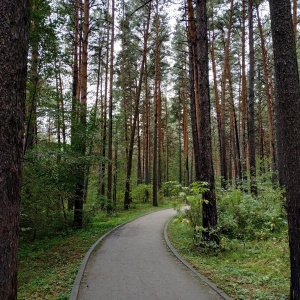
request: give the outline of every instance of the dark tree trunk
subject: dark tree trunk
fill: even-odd
[[[75,146],[76,140],[76,131],[78,130],[77,126],[78,122],[78,101],[79,103],[78,97],[79,97],[78,93],[79,77],[78,58],[78,54],[79,34],[78,30],[79,26],[79,0],[76,0],[74,4],[74,32],[73,57],[72,84],[72,97],[71,120],[71,144],[73,151]],[[72,211],[74,207],[74,197],[70,197],[68,201],[68,211]],[[72,173],[76,171],[72,170]]]
[[[101,126],[102,136],[101,155],[103,159],[102,160],[100,165],[99,174],[99,189],[98,194],[102,200],[105,195],[105,190],[106,186],[105,183],[106,163],[104,158],[106,157],[107,137],[107,109],[108,81],[108,71],[109,59],[110,29],[110,24],[107,19],[106,47],[107,51],[106,49],[105,69],[105,73],[104,94],[104,99],[102,99],[101,112]],[[104,209],[105,204],[103,200],[100,208]],[[109,4],[108,2],[107,5]]]
[[[240,135],[241,145],[241,150],[240,154],[241,158],[242,176],[242,181],[246,183],[247,181],[247,141],[246,137],[247,133],[246,134],[247,120],[247,91],[246,68],[246,14],[246,0],[242,0],[242,64],[241,69],[242,67],[242,91],[241,95],[242,101],[241,120],[242,126]]]
[[[109,113],[108,120],[109,118],[108,127],[108,158],[107,187],[107,210],[109,214],[113,208],[112,207],[112,196],[113,174],[113,72],[114,64],[113,66],[114,58],[114,18],[115,4],[114,0],[112,0],[112,21],[111,19],[112,25],[111,37],[110,60],[110,87],[109,100],[108,115]]]
[[[300,191],[300,120],[299,116],[300,106],[300,86],[295,42],[294,37],[290,0],[269,0],[274,53],[275,81],[276,99],[275,103],[276,121],[276,128],[279,169],[279,174],[285,186],[286,192],[288,223],[290,253],[291,275],[290,298],[293,300],[300,299],[300,203],[299,199]]]
[[[255,126],[254,121],[255,117],[254,102],[254,77],[255,73],[254,66],[254,47],[253,24],[253,0],[248,0],[248,9],[249,43],[249,84],[248,107],[248,123],[247,121],[248,129],[248,146],[250,177],[250,190],[252,195],[257,195],[256,174],[256,169],[255,146]]]
[[[140,117],[138,117],[137,124],[138,128],[137,129],[137,146],[138,150],[137,161],[137,184],[142,184],[143,180],[142,175],[142,165],[141,148],[141,143],[140,126]]]
[[[153,139],[153,177],[152,181],[153,187],[153,201],[152,199],[153,206],[158,206],[158,193],[157,195],[158,190],[158,186],[157,169],[158,156],[157,149],[157,137],[158,129],[157,120],[158,116],[157,109],[157,97],[154,97],[154,120]]]
[[[200,176],[199,171],[200,160],[199,149],[199,136],[197,123],[196,97],[197,93],[195,91],[195,82],[197,81],[195,61],[196,52],[196,48],[195,41],[196,43],[195,21],[193,5],[191,0],[188,0],[188,34],[189,56],[189,87],[190,109],[190,113],[192,132],[193,148],[194,152],[195,168],[195,180],[199,180]]]
[[[158,4],[158,0],[156,0],[155,29],[155,53],[154,88],[154,118],[153,141],[153,206],[158,206],[158,192],[160,177],[159,171],[160,169],[160,153],[159,155],[160,149],[160,123],[161,125],[160,118],[160,64],[159,66],[160,58],[160,53],[159,30],[159,25]]]
[[[17,299],[17,257],[20,207],[21,181],[22,157],[24,125],[24,115],[26,80],[26,70],[28,47],[29,1],[25,0],[2,0],[0,7],[0,104],[0,300],[13,300]]]
[[[145,134],[144,132],[145,138],[145,182],[146,184],[150,184],[151,177],[150,174],[150,104],[149,95],[148,82],[147,77],[148,79],[147,68],[147,61],[145,61]]]
[[[79,120],[80,124],[80,132],[81,136],[77,136],[77,140],[75,142],[75,148],[81,157],[81,162],[79,162],[77,167],[76,174],[75,194],[74,201],[74,220],[73,225],[76,229],[82,228],[83,222],[83,214],[84,192],[85,172],[86,168],[85,163],[83,160],[86,155],[86,134],[87,100],[87,70],[88,48],[89,21],[89,0],[84,0],[84,14],[83,33],[82,50],[82,54],[80,68],[80,116]]]
[[[134,145],[135,133],[139,111],[139,105],[142,85],[142,81],[144,74],[145,64],[146,60],[147,48],[148,37],[150,24],[151,12],[151,1],[149,4],[148,12],[146,29],[144,37],[144,45],[143,54],[140,73],[135,102],[134,118],[133,119],[131,132],[130,137],[130,144],[129,148],[127,165],[126,174],[125,192],[124,201],[124,209],[127,210],[129,209],[130,201],[131,201],[130,196],[130,185],[132,169],[132,164]]]
[[[199,143],[200,163],[196,168],[199,168],[198,174],[200,174],[200,177],[195,179],[202,181],[207,182],[209,190],[203,194],[204,199],[210,201],[207,203],[203,202],[203,213],[202,217],[203,227],[205,229],[202,234],[203,241],[214,241],[218,243],[218,238],[214,235],[210,233],[210,229],[213,229],[217,224],[217,218],[216,201],[212,152],[211,130],[210,109],[209,79],[208,56],[208,46],[207,23],[207,15],[206,0],[196,0],[196,7],[197,22],[196,31],[197,57],[198,85],[198,91],[199,107],[201,112],[200,125],[201,131]]]
[[[161,139],[161,114],[160,84],[160,52],[159,29],[159,16],[158,11],[159,5],[157,0],[156,2],[155,25],[155,56],[154,79],[154,118],[153,141],[153,206],[158,206],[158,190],[160,186],[161,176],[160,172],[161,166],[161,155],[160,151],[161,151],[160,145]]]
[[[277,162],[276,161],[276,154],[274,133],[273,116],[271,88],[272,84],[270,78],[268,68],[268,55],[267,50],[265,44],[265,39],[263,33],[262,26],[259,13],[258,4],[256,6],[257,20],[260,37],[261,45],[261,53],[263,64],[263,69],[264,81],[266,100],[268,116],[269,139],[270,155],[271,156],[270,163],[272,175],[273,183],[277,182],[276,175],[275,176]]]

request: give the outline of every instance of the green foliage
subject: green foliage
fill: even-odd
[[[258,197],[254,197],[249,194],[247,194],[238,189],[233,189],[219,194],[218,205],[218,210],[220,233],[231,239],[255,240],[271,238],[277,233],[280,233],[287,228],[286,214],[282,206],[282,191],[279,189],[274,189],[265,183],[260,187]]]
[[[188,218],[192,227],[194,228],[194,232],[195,234],[199,233],[200,229],[202,229],[201,225],[202,223],[202,206],[204,202],[208,204],[208,201],[203,199],[202,197],[202,193],[206,192],[208,190],[207,185],[209,185],[205,182],[195,182],[190,185],[189,189],[189,193],[186,197],[187,201],[187,205],[189,206],[185,211],[186,215]]]
[[[73,184],[71,180],[70,171],[70,166],[60,157],[55,145],[45,145],[41,143],[37,147],[26,154],[23,172],[23,182],[21,208],[21,217],[20,226],[23,236],[30,239],[34,239],[43,237],[67,230],[70,226],[72,216],[67,210],[67,202],[71,195],[72,188]]]
[[[153,207],[151,203],[136,204],[137,208],[127,211],[121,210],[111,215],[107,215],[105,211],[99,212],[90,218],[89,226],[75,232],[70,232],[65,237],[45,238],[42,240],[33,242],[23,239],[20,244],[19,252],[18,295],[18,300],[37,299],[54,300],[69,299],[71,290],[79,267],[83,257],[90,247],[101,236],[119,224],[130,221],[146,213],[159,210]],[[90,212],[93,205],[88,204]]]
[[[140,184],[138,185],[132,189],[131,194],[132,201],[136,203],[137,202],[149,202],[149,201],[152,197],[152,185]]]
[[[178,197],[179,194],[180,196],[180,192],[184,189],[180,183],[176,181],[167,181],[169,182],[165,182],[162,184],[162,188],[160,189],[160,193],[162,197],[167,197],[171,199],[179,198]]]
[[[288,299],[289,289],[289,255],[287,235],[276,238],[274,237],[267,240],[251,241],[243,241],[235,239],[231,240],[228,237],[224,242],[224,235],[221,242],[223,246],[220,251],[208,251],[204,248],[197,247],[191,242],[192,228],[180,219],[174,218],[168,228],[168,235],[172,244],[183,257],[201,273],[208,277],[234,299],[252,300],[279,299]],[[225,242],[227,247],[224,247]]]
[[[271,182],[264,177],[263,180],[259,180],[258,188],[259,192],[257,198],[239,189],[234,188],[227,190],[219,190],[217,203],[218,213],[218,226],[215,228],[206,229],[202,227],[202,206],[204,202],[209,203],[202,199],[202,195],[207,189],[207,183],[201,182],[192,183],[189,188],[180,188],[176,191],[180,197],[187,206],[183,210],[180,204],[178,217],[183,223],[188,224],[193,228],[193,243],[196,245],[202,245],[202,234],[203,230],[210,230],[212,235],[220,236],[222,242],[220,247],[225,247],[232,245],[231,241],[238,240],[263,240],[268,239],[286,232],[287,228],[287,224],[286,213],[283,207],[283,192],[280,188],[275,188]],[[209,248],[217,248],[215,244],[209,245]]]
[[[193,230],[192,236],[194,244],[205,248],[214,249],[219,248],[219,232],[218,228],[204,228],[202,225],[202,213],[203,203],[208,204],[210,201],[203,199],[203,194],[209,190],[207,182],[202,182],[198,181],[193,183],[188,187],[184,187],[178,186],[178,189],[174,189],[174,190],[182,201],[186,204],[186,206],[182,207],[182,202],[178,206],[178,202],[177,204],[178,218],[183,222],[190,225]],[[208,232],[213,238],[209,241],[203,241],[202,236],[203,232]]]

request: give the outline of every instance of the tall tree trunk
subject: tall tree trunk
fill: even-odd
[[[179,92],[178,101],[178,126],[177,124],[178,130],[178,181],[181,185],[182,183],[182,144],[182,114],[181,110],[182,110],[181,96]]]
[[[239,181],[241,177],[241,163],[240,158],[239,143],[237,135],[237,130],[235,126],[236,121],[235,112],[234,100],[233,87],[232,79],[231,66],[229,61],[228,59],[227,74],[228,79],[230,106],[229,104],[230,110],[230,151],[231,155],[230,168],[232,168],[231,172],[232,174],[234,169],[235,170],[234,175],[235,182]],[[233,178],[228,177],[232,180]]]
[[[290,299],[293,300],[300,299],[300,203],[299,199],[300,189],[300,120],[299,116],[300,106],[300,87],[296,48],[296,44],[294,38],[293,26],[291,12],[291,4],[290,0],[269,0],[270,7],[271,25],[273,41],[274,55],[276,100],[275,104],[276,120],[276,128],[279,170],[279,176],[284,184],[286,191],[289,239],[291,272]]]
[[[160,96],[160,52],[159,29],[158,0],[156,0],[155,29],[155,63],[154,78],[155,76],[154,83],[154,113],[153,146],[153,206],[158,206],[158,196],[157,194],[160,182],[160,176],[159,172],[160,172],[160,142],[161,121],[160,108],[161,110],[160,103],[161,103]]]
[[[137,161],[137,184],[141,184],[142,182],[142,165],[141,148],[141,144],[140,127],[140,116],[138,116],[137,125],[137,146],[138,150]]]
[[[71,119],[71,148],[75,151],[76,138],[76,134],[78,130],[78,114],[79,94],[78,90],[79,82],[79,78],[78,57],[79,35],[79,0],[76,0],[74,4],[74,35],[73,54],[72,87],[72,96]],[[68,211],[72,211],[74,207],[74,197],[70,197],[68,201]],[[76,172],[74,169],[72,173]]]
[[[98,59],[97,64],[97,70],[96,91],[96,97],[94,106],[93,111],[91,117],[91,129],[90,138],[87,139],[88,142],[87,147],[87,161],[85,173],[84,186],[84,203],[86,203],[87,198],[87,194],[90,176],[89,176],[91,164],[91,157],[93,150],[94,146],[94,142],[96,123],[98,119],[99,94],[100,90],[101,83],[101,60],[102,48],[100,34],[99,32],[99,37],[97,59]]]
[[[250,190],[253,195],[257,195],[256,172],[255,144],[255,126],[254,121],[255,117],[254,102],[254,77],[255,73],[254,66],[255,62],[254,61],[254,44],[253,21],[253,0],[248,0],[248,15],[249,37],[248,35],[249,41],[249,78],[248,111],[248,148],[250,176]]]
[[[215,191],[214,172],[213,168],[212,151],[211,129],[210,108],[209,78],[208,55],[207,15],[206,0],[196,0],[196,14],[197,18],[196,29],[197,53],[198,90],[198,95],[199,107],[201,112],[200,125],[201,131],[199,143],[200,153],[200,165],[195,167],[200,169],[199,170],[200,177],[196,179],[208,183],[208,191],[203,194],[203,198],[209,202],[203,202],[202,225],[204,229],[202,233],[202,237],[204,241],[212,241],[219,243],[218,237],[210,232],[217,224],[216,196]]]
[[[167,98],[165,98],[165,108],[166,114],[165,119],[166,117],[166,123],[165,140],[166,140],[165,147],[165,154],[166,152],[165,161],[165,181],[168,182],[169,180],[169,133],[168,124],[169,120],[168,109]]]
[[[63,149],[65,152],[66,146],[66,130],[65,113],[64,103],[63,92],[62,78],[61,75],[60,66],[58,66],[58,71],[59,69],[58,75],[59,89],[60,99],[61,117],[62,128]]]
[[[183,98],[183,130],[184,150],[184,171],[185,181],[184,179],[185,186],[189,186],[190,182],[189,175],[189,148],[188,129],[188,99],[185,90],[184,79],[185,77],[182,78]],[[184,68],[184,73],[186,73],[185,70]]]
[[[226,189],[227,187],[228,176],[227,171],[227,161],[226,128],[225,124],[226,120],[226,84],[227,72],[228,74],[227,68],[229,64],[229,53],[230,47],[231,29],[232,25],[233,5],[233,0],[231,0],[230,10],[230,14],[229,18],[227,36],[224,45],[224,64],[222,78],[222,84],[221,107],[221,112],[220,117],[221,115],[220,124],[220,136],[219,140],[220,146],[220,160],[221,180],[221,184],[222,188]]]
[[[157,168],[157,142],[158,124],[157,126],[158,120],[158,111],[157,96],[158,95],[154,96],[154,115],[153,134],[153,168],[152,173],[153,171],[152,179],[153,191],[152,189],[153,198],[152,200],[153,206],[158,206],[158,187]]]
[[[247,180],[247,168],[246,164],[247,158],[247,141],[246,136],[247,114],[247,91],[246,68],[246,24],[245,26],[246,20],[246,0],[242,0],[242,67],[241,65],[242,71],[242,79],[241,77],[242,83],[242,92],[241,96],[242,100],[241,121],[242,125],[240,137],[241,137],[241,156],[242,176],[242,180],[246,182]]]
[[[99,176],[99,182],[100,186],[99,187],[98,194],[102,200],[101,208],[104,209],[105,204],[104,201],[106,184],[105,183],[105,176],[106,166],[105,159],[106,155],[107,137],[107,103],[108,89],[109,57],[110,32],[110,24],[107,18],[106,23],[107,23],[106,42],[106,48],[105,71],[104,94],[104,99],[103,99],[101,107],[102,107],[101,112],[101,119],[102,127],[101,125],[102,137],[102,155],[101,153],[102,160],[100,165]],[[109,2],[107,2],[107,10],[109,10],[108,8]]]
[[[259,143],[259,150],[260,156],[259,154],[260,160],[260,175],[264,174],[265,172],[265,163],[264,144],[264,133],[262,113],[262,99],[261,82],[260,73],[258,76],[258,100],[258,123]]]
[[[265,41],[263,33],[261,21],[259,12],[258,5],[256,5],[257,18],[261,44],[261,52],[263,63],[263,71],[265,91],[267,107],[268,119],[269,139],[270,157],[271,170],[272,174],[275,174],[276,170],[276,151],[275,144],[274,123],[273,119],[272,100],[272,94],[271,89],[272,83],[270,82],[268,69],[268,65],[267,50],[265,46]],[[275,179],[274,177],[273,175],[273,179]]]
[[[109,104],[108,111],[109,115],[108,142],[108,159],[107,188],[107,209],[109,213],[112,209],[112,195],[113,173],[113,148],[112,150],[113,142],[113,76],[114,48],[114,19],[115,4],[114,0],[111,1],[112,5],[111,10],[112,14],[111,19],[112,26],[111,35],[110,61],[110,83]]]
[[[88,48],[89,21],[89,0],[84,0],[84,14],[83,33],[82,54],[80,72],[80,132],[83,136],[77,137],[79,139],[76,141],[78,153],[83,159],[86,154],[86,128],[87,106],[87,70]],[[84,161],[78,164],[76,183],[75,189],[74,208],[74,228],[81,228],[83,220],[83,213],[84,191],[85,166]]]
[[[198,96],[197,89],[198,89],[197,82],[197,68],[195,64],[196,58],[196,33],[194,11],[192,1],[188,0],[187,5],[188,3],[188,26],[187,30],[188,34],[189,59],[189,87],[190,109],[190,113],[192,132],[193,145],[195,165],[195,177],[198,181],[200,177],[199,168],[200,163],[199,144],[199,129],[197,121],[197,113],[198,111],[196,107],[196,100]]]
[[[211,52],[212,68],[214,84],[214,91],[215,101],[216,115],[217,125],[219,140],[219,152],[220,156],[221,182],[222,186],[225,187],[224,184],[226,184],[226,181],[224,181],[224,173],[226,174],[221,166],[225,165],[223,163],[224,157],[226,163],[226,156],[222,155],[225,154],[222,150],[223,149],[222,144],[223,139],[221,139],[221,121],[220,104],[219,97],[218,84],[217,77],[216,62],[215,58],[214,41],[214,36],[215,34],[213,29],[213,35],[211,45]],[[225,135],[225,130],[224,133]]]
[[[25,0],[2,0],[0,10],[0,109],[0,221],[0,299],[5,300],[17,300],[17,255],[21,189],[22,152],[23,146],[24,122],[24,100],[26,96],[26,69],[28,49],[29,7],[29,1]]]
[[[124,121],[124,129],[125,149],[125,155],[126,161],[128,158],[128,133],[127,114],[127,110],[126,93],[125,88],[126,90],[125,74],[126,76],[125,67],[125,4],[124,0],[122,0],[122,15],[123,13],[122,20],[122,37],[121,44],[122,48],[121,65],[121,78],[122,98],[123,113],[124,115],[123,119]]]
[[[148,84],[147,63],[147,61],[145,61],[145,111],[145,182],[146,184],[150,184],[150,98]]]
[[[147,50],[147,45],[149,32],[151,13],[151,3],[150,1],[148,8],[148,12],[146,30],[144,36],[144,44],[143,55],[141,64],[141,68],[139,78],[135,100],[135,105],[134,116],[130,137],[130,144],[129,148],[127,165],[126,174],[125,192],[124,201],[124,208],[125,210],[129,209],[130,199],[130,186],[132,167],[133,152],[135,135],[136,125],[139,112],[139,106],[141,90],[142,86],[142,82],[144,74],[145,65]]]

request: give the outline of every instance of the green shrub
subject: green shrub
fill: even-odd
[[[150,199],[152,199],[152,185],[140,184],[133,188],[131,192],[131,197],[133,202],[149,202]]]
[[[176,181],[167,181],[169,182],[164,182],[162,185],[162,189],[161,187],[160,191],[162,197],[167,197],[172,199],[173,198],[178,198],[178,196],[183,189],[184,189],[180,183]]]
[[[53,235],[60,233],[69,231],[73,220],[73,213],[68,211],[68,201],[73,194],[74,187],[74,183],[71,170],[72,162],[65,157],[59,157],[59,153],[57,150],[57,145],[46,145],[42,143],[32,150],[27,152],[23,169],[23,181],[21,205],[21,217],[20,221],[21,237],[25,237],[32,240]]]
[[[220,193],[217,201],[219,222],[220,232],[229,238],[234,239],[234,238],[246,240],[265,239],[272,237],[274,234],[282,232],[287,226],[286,214],[282,206],[282,191],[279,189],[267,188],[265,187],[259,190],[258,196],[254,197],[249,194],[245,193],[238,189],[231,190]]]

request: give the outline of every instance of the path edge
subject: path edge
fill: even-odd
[[[86,266],[91,255],[97,246],[107,237],[115,231],[121,227],[139,218],[158,211],[164,210],[170,208],[162,208],[162,209],[155,211],[146,213],[131,220],[120,224],[115,227],[103,235],[93,244],[85,255],[78,270],[75,280],[73,284],[69,300],[77,300],[78,298],[79,290],[80,286]]]
[[[167,221],[164,227],[164,233],[163,231],[165,241],[168,247],[178,260],[183,264],[190,270],[199,278],[203,281],[211,288],[220,296],[224,299],[227,300],[234,300],[222,290],[217,287],[213,282],[206,277],[200,273],[190,264],[183,258],[173,246],[170,241],[168,237],[167,230],[169,223],[177,216],[173,216],[169,221]]]
[[[120,224],[109,231],[105,234],[103,235],[93,244],[85,255],[78,270],[71,292],[69,300],[77,300],[78,298],[79,290],[80,286],[83,276],[86,266],[91,255],[97,246],[109,235],[122,226],[126,224],[126,222],[121,224]]]

